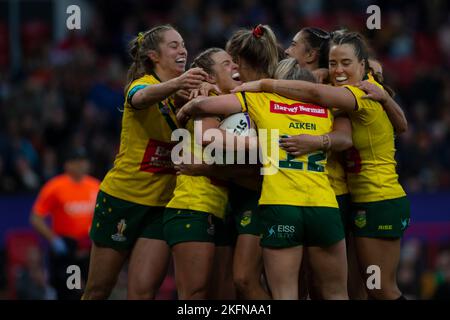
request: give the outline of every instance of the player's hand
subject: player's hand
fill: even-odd
[[[316,136],[304,134],[299,134],[301,135],[296,135],[285,137],[280,138],[279,143],[280,147],[288,153],[296,157],[316,151],[321,150],[322,146],[322,141],[321,136]]]
[[[180,107],[190,100],[190,94],[189,90],[181,89],[183,90],[178,90],[175,94],[174,98],[174,102],[176,107]]]
[[[182,90],[178,90],[175,94],[175,98],[183,99],[186,103],[189,99],[190,93],[190,91],[185,89],[180,89]]]
[[[194,89],[199,88],[201,84],[205,81],[208,75],[207,74],[202,68],[193,68],[188,70],[178,77],[176,78],[176,82],[179,89]]]
[[[329,81],[329,70],[326,68],[320,68],[313,71],[312,72],[316,79],[318,83],[328,83]]]
[[[192,116],[193,112],[193,108],[195,104],[202,100],[208,98],[203,96],[198,96],[198,97],[186,103],[177,113],[177,119],[180,125],[184,126],[191,116]]]
[[[384,105],[388,97],[388,93],[374,84],[366,80],[358,83],[355,85],[360,89],[362,90],[367,94],[361,98],[364,99],[371,99],[379,102]]]
[[[222,93],[218,86],[207,82],[203,82],[200,86],[200,87],[196,89],[192,89],[190,93],[189,100],[193,99],[200,95],[205,96],[209,96],[210,93],[213,92],[217,94],[221,94]]]
[[[183,127],[187,122],[191,116],[190,111],[193,104],[194,102],[195,104],[195,99],[186,103],[183,107],[179,109],[176,115],[178,123]]]
[[[55,237],[51,242],[51,247],[53,251],[54,251],[56,255],[66,255],[68,252],[68,248],[65,242],[62,238],[58,237]]]
[[[232,90],[230,91],[233,93],[245,91],[246,92],[261,92],[262,90],[262,84],[261,80],[256,80],[258,81],[254,81],[246,82],[236,87]]]
[[[211,166],[206,164],[179,164],[174,166],[177,175],[184,174],[182,175],[197,176],[208,176]]]
[[[190,118],[190,116],[186,111],[185,105],[186,106],[189,104],[187,103],[180,109],[178,111],[176,115],[176,116],[178,123],[181,127],[185,127],[186,124]]]

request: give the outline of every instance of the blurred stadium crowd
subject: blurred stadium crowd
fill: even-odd
[[[84,1],[89,7],[90,22],[79,31],[68,32],[62,41],[55,41],[51,17],[46,18],[29,16],[20,23],[20,39],[9,40],[8,20],[5,2],[1,3],[0,32],[0,194],[34,193],[50,178],[60,173],[65,151],[80,146],[86,146],[92,161],[92,174],[101,179],[110,167],[118,150],[124,82],[129,61],[126,52],[127,42],[139,32],[157,24],[170,23],[177,27],[184,38],[191,59],[204,48],[215,46],[223,47],[230,34],[239,27],[249,27],[261,23],[269,24],[275,31],[284,48],[302,26],[315,26],[330,30],[343,27],[361,32],[367,36],[377,58],[383,63],[386,82],[397,92],[396,99],[406,112],[410,129],[397,140],[400,181],[409,193],[450,190],[450,23],[449,2],[445,0],[421,1],[414,2],[403,0],[390,1],[288,0],[271,1],[243,0],[194,0],[110,1]],[[424,274],[421,244],[410,240],[405,247],[398,279],[407,296],[431,298],[437,289],[428,279],[438,277],[442,283],[450,283],[450,248],[441,252],[434,270]],[[367,30],[366,25],[366,8],[372,4],[380,5],[382,18],[381,30]],[[20,68],[12,70],[9,46],[12,41],[20,41],[22,55]],[[51,6],[52,1],[37,1],[36,13],[47,10],[44,5]],[[417,279],[417,274],[423,274],[422,279]]]

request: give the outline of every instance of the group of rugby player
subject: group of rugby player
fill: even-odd
[[[369,48],[361,34],[341,30],[330,33],[318,28],[304,28],[297,33],[286,50],[281,49],[272,30],[266,25],[236,31],[227,42],[225,49],[210,48],[198,55],[189,70],[185,71],[187,52],[181,35],[170,25],[163,25],[139,34],[130,44],[131,65],[126,86],[120,149],[113,166],[101,184],[90,234],[93,241],[88,279],[83,299],[105,299],[109,297],[122,267],[128,259],[128,299],[154,299],[165,276],[172,255],[178,299],[368,299],[404,299],[397,286],[396,273],[400,255],[400,240],[409,223],[409,203],[396,175],[394,135],[406,130],[407,124],[403,112],[391,97],[392,91],[383,85],[381,65],[369,56]],[[261,164],[192,164],[194,158],[201,158],[204,148],[216,140],[207,135],[207,129],[218,128],[225,117],[240,112],[248,113],[259,132],[268,131],[258,136],[236,136],[222,130],[222,143],[225,150],[229,139],[251,151],[264,149]],[[171,138],[173,132],[182,126],[192,133],[187,161],[174,167],[171,152],[175,142]],[[380,273],[375,285],[366,286],[374,265]]]

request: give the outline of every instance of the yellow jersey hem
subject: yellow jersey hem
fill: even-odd
[[[188,206],[186,207],[174,205],[167,205],[166,208],[174,209],[187,210],[200,211],[206,213],[211,214],[221,219],[225,216],[225,211],[223,211],[223,214],[219,214],[217,211],[209,209],[210,208],[199,206]]]
[[[148,202],[142,201],[142,197],[134,197],[129,195],[125,195],[122,193],[117,193],[111,189],[107,187],[101,186],[100,190],[110,195],[119,199],[131,202],[136,204],[148,206],[162,207],[166,207],[166,206],[169,201],[163,202],[165,201],[161,201],[153,202],[155,201]]]
[[[375,202],[379,201],[390,200],[404,197],[407,195],[404,192],[400,194],[396,194],[382,197],[378,196],[370,197],[356,197],[352,196],[352,202],[357,203]]]
[[[280,201],[274,200],[273,201],[269,200],[264,200],[266,201],[261,201],[260,200],[259,205],[287,205],[291,206],[308,207],[325,207],[338,208],[338,205],[337,200],[334,204],[333,202],[329,203],[322,203],[319,205],[316,203],[295,202],[288,202],[284,201],[281,203]]]

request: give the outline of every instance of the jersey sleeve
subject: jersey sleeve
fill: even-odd
[[[256,97],[255,93],[241,92],[239,92],[235,94],[241,104],[241,112],[247,112],[252,119],[256,122],[258,119],[258,115],[256,111],[255,113],[255,109],[254,106],[256,106],[258,102],[256,102]]]
[[[131,102],[133,97],[138,91],[143,89],[149,85],[148,83],[145,83],[141,81],[137,80],[132,83],[128,89],[126,96],[126,103],[130,106],[132,106],[132,102]]]
[[[133,97],[138,91],[143,89],[150,85],[154,84],[146,79],[146,76],[142,78],[136,79],[136,80],[132,82],[127,91],[126,98],[126,102],[129,106],[133,106],[131,102]]]
[[[131,106],[132,104],[131,102],[133,97],[136,92],[148,86],[149,85],[143,84],[139,84],[132,87],[130,87],[129,91],[128,91],[126,99],[127,103]]]
[[[44,186],[39,193],[35,202],[32,209],[33,213],[39,216],[43,217],[48,216],[52,212],[56,205],[57,201],[54,184],[51,181],[44,185]]]
[[[366,125],[371,123],[376,120],[380,113],[383,109],[380,103],[375,101],[371,99],[363,99],[362,97],[366,95],[364,91],[354,86],[346,85],[345,87],[352,93],[355,98],[357,105],[357,109],[351,112],[352,114],[360,119]]]
[[[241,104],[241,112],[248,112],[248,106],[247,102],[246,93],[244,92],[239,92],[235,94]]]

